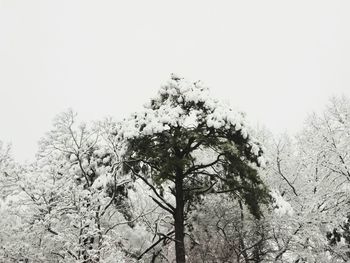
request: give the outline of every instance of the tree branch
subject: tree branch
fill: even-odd
[[[139,178],[151,188],[151,189],[155,194],[163,203],[169,207],[173,214],[175,212],[175,208],[169,203],[161,196],[153,185],[148,182],[148,180],[139,174],[135,172],[135,170],[126,162],[123,163],[128,166],[128,167],[132,172],[133,174]]]
[[[163,237],[160,237],[158,241],[157,241],[144,251],[137,259],[139,260],[148,252],[156,246],[162,241],[168,239],[170,239],[169,235],[173,234],[176,231],[172,230],[174,231],[170,231],[168,234],[161,236]]]

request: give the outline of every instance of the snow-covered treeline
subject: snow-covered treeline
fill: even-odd
[[[76,113],[69,111],[59,114],[54,121],[52,129],[41,139],[35,161],[23,164],[15,161],[11,156],[10,146],[0,142],[0,262],[246,262],[348,262],[350,258],[350,219],[349,209],[350,183],[350,101],[343,97],[332,98],[322,114],[310,115],[301,131],[295,136],[275,136],[266,130],[249,127],[243,114],[214,99],[207,88],[200,82],[191,83],[174,75],[142,110],[120,121],[108,119],[88,124],[78,122]]]

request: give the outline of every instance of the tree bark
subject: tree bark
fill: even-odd
[[[176,196],[176,207],[174,216],[175,226],[175,237],[176,243],[175,241],[176,262],[179,263],[185,263],[186,261],[185,255],[184,232],[184,203],[183,180],[183,173],[178,171],[176,174],[175,186]]]

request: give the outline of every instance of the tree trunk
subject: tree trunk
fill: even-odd
[[[183,177],[182,172],[177,172],[176,175],[175,187],[176,193],[176,206],[174,218],[175,224],[175,237],[176,243],[175,241],[176,261],[178,263],[184,263],[186,262],[185,255],[184,234],[184,203],[183,182]]]
[[[239,242],[241,249],[243,257],[246,263],[249,262],[248,254],[247,253],[245,244],[244,239],[245,238],[241,235],[244,233],[239,233]],[[241,227],[240,225],[242,232],[243,230],[244,218],[243,207],[242,202],[238,200],[241,211],[241,223],[240,221]]]

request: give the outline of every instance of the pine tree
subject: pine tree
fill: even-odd
[[[255,217],[260,218],[261,214],[260,204],[269,202],[269,194],[258,174],[256,167],[264,165],[263,151],[260,145],[248,133],[243,114],[236,112],[211,97],[207,88],[202,86],[199,82],[191,83],[173,75],[170,81],[160,89],[158,96],[150,102],[143,112],[135,114],[123,122],[116,135],[125,146],[123,156],[124,169],[132,174],[135,179],[141,180],[155,193],[151,197],[155,203],[173,216],[174,231],[162,235],[162,237],[154,246],[162,240],[175,240],[176,262],[182,263],[186,261],[185,250],[185,238],[187,218],[187,213],[195,202],[200,202],[201,196],[215,194],[225,194],[243,201]],[[165,197],[164,192],[170,192],[174,200]]]

